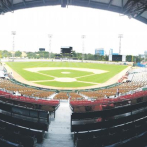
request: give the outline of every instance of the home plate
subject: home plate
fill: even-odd
[[[73,82],[77,80],[74,78],[56,78],[53,80],[60,82]]]

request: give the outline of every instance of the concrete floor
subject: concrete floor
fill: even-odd
[[[51,123],[50,121],[50,123],[48,132],[45,133],[45,136],[43,142],[41,144],[37,144],[36,147],[74,147],[73,138],[70,129],[70,120],[72,111],[70,109],[68,101],[61,101],[60,104],[59,108],[56,110],[55,115],[56,113],[55,119],[53,115],[50,116]]]

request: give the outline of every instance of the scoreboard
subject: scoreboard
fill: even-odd
[[[61,52],[62,54],[66,53],[70,53],[68,54],[72,53],[72,47],[61,47]]]
[[[126,62],[126,55],[109,55],[109,61],[119,61]]]
[[[72,57],[72,55],[73,49],[72,51],[73,48],[69,46],[70,47],[61,47],[61,56],[64,57]]]
[[[40,53],[41,51],[45,51],[45,48],[39,48]]]
[[[112,55],[112,61],[122,61],[122,55]]]

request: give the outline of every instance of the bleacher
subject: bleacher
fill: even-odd
[[[15,84],[8,80],[4,79],[0,79],[0,88],[1,86],[0,95],[0,100],[11,103],[16,103],[14,104],[22,105],[28,107],[34,108],[34,109],[38,108],[46,111],[55,112],[59,105],[59,100],[51,100],[46,98],[54,93],[54,92],[45,91],[41,90],[32,89],[32,88],[25,87],[18,85]],[[21,94],[17,95],[13,94],[14,91],[19,93]]]
[[[70,101],[70,105],[72,108],[73,112],[71,116],[71,130],[74,134],[74,139],[75,147],[113,147],[121,147],[140,146],[140,141],[146,142],[147,128],[147,87],[146,89],[147,83],[145,77],[147,77],[147,73],[146,72],[142,73],[137,73],[133,75],[133,79],[129,82],[122,83],[115,87],[111,87],[108,89],[101,89],[94,91],[81,92],[82,95],[86,95],[89,99],[82,100],[78,100]],[[120,94],[116,96],[116,89],[119,89]],[[97,95],[99,94],[103,94],[103,97]],[[105,95],[110,96],[105,98]]]
[[[56,96],[55,94],[54,100],[68,100],[69,97],[67,93],[65,92],[62,92],[58,93]]]
[[[48,131],[49,121],[49,112],[37,109],[28,108],[12,104],[7,103],[2,101],[0,101],[0,138],[2,142],[2,144],[7,144],[4,146],[15,146],[30,147],[34,147],[36,142],[40,142],[43,140],[43,136],[45,131]]]
[[[113,102],[113,107],[105,107],[98,111],[92,111],[84,113],[80,112],[71,114],[71,131],[74,132],[75,143],[77,147],[85,146],[90,147],[89,143],[92,146],[108,146],[115,143],[120,144],[126,143],[127,141],[129,142],[131,138],[135,139],[146,133],[147,133],[147,101],[147,91],[142,91],[129,96],[129,95],[123,98],[127,99],[123,105],[119,102]]]
[[[84,99],[82,96],[74,92],[70,92],[72,93],[69,93],[69,96],[70,100],[78,100],[81,99],[79,100]]]
[[[38,143],[42,142],[44,137],[45,131],[48,131],[50,121],[49,120],[49,112],[54,112],[54,117],[55,115],[55,111],[59,106],[59,100],[55,100],[49,99],[50,96],[56,92],[36,89],[31,88],[16,84],[7,79],[2,79],[1,77],[0,82],[0,146],[9,147],[35,147],[35,145],[38,141]]]
[[[1,77],[0,82],[0,87],[7,90],[8,91],[12,91],[10,92],[16,91],[20,93],[22,95],[30,96],[31,97],[35,97],[47,99],[49,97],[56,92],[52,91],[47,91],[43,90],[35,89],[31,87],[27,87],[22,85],[19,85],[10,81],[11,80],[2,79]]]

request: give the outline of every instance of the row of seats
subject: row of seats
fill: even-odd
[[[131,104],[135,104],[139,102],[140,101],[147,101],[147,91],[138,91],[140,92],[135,92],[135,93],[122,96],[116,97],[118,98],[114,98],[108,99],[108,98],[96,100],[94,101],[84,100],[72,101],[71,99],[70,104],[73,109],[71,110],[76,113],[81,112],[96,111],[100,111],[106,109],[114,108],[120,106],[128,105]]]
[[[76,93],[72,92],[73,93],[69,93],[70,100],[73,100],[84,99],[82,96]]]
[[[133,144],[133,139],[136,144],[136,139],[137,140],[142,139],[142,135],[147,134],[147,102],[138,102],[140,103],[128,106],[120,107],[109,110],[105,110],[97,112],[81,113],[73,113],[71,119],[71,131],[77,133],[74,133],[74,135],[75,147],[83,147],[81,146],[88,147],[105,147],[103,146],[109,147],[113,146],[128,147]],[[137,144],[139,146],[133,145],[136,147],[140,146]],[[101,118],[103,119],[98,119]]]
[[[145,77],[147,77],[147,72],[141,72],[139,73],[133,74],[131,81],[132,82],[125,82],[118,85],[114,87],[106,88],[100,88],[99,90],[93,91],[87,91],[89,92],[82,91],[80,92],[81,94],[86,96],[90,98],[101,99],[102,99],[107,96],[108,97],[113,96],[111,95],[116,95],[117,91],[117,89],[119,89],[119,93],[124,94],[127,92],[131,91],[132,90],[136,90],[138,88],[143,87],[147,85],[147,82]]]
[[[71,118],[71,130],[72,132],[87,131],[95,130],[103,128],[106,128],[122,124],[127,122],[136,120],[146,116],[147,108],[147,101],[145,102],[139,102],[138,104],[128,105],[111,109],[107,109],[100,111],[91,112],[83,113],[72,113]]]
[[[31,109],[18,106],[6,103],[0,102],[0,110],[1,108],[0,117],[0,138],[2,142],[2,143],[7,144],[4,146],[8,147],[10,146],[29,147],[34,147],[37,139],[37,142],[41,142],[43,140],[43,136],[45,131],[48,131],[49,121],[49,117],[48,112],[47,112],[40,110]]]
[[[3,139],[13,143],[20,144],[24,146],[25,147],[34,147],[35,142],[34,139],[34,138],[27,136],[19,134],[19,132],[14,132],[10,130],[8,130],[4,127],[2,127],[4,128],[0,127],[0,135],[2,139],[3,137]]]
[[[29,108],[30,104],[29,106],[30,103],[32,108],[33,107],[37,109],[39,108],[40,109],[47,111],[55,111],[55,108],[58,107],[59,103],[59,100],[49,100],[37,99],[21,96],[17,96],[4,91],[0,91],[0,98],[1,100],[10,102],[14,101],[14,103],[18,103],[19,105],[19,101],[22,105],[24,102],[24,107],[26,104]]]
[[[26,135],[37,139],[38,144],[39,143],[43,141],[44,133],[44,131],[40,130],[31,129],[24,127],[18,126],[20,125],[15,125],[11,123],[10,123],[0,120],[0,127],[5,128],[7,130],[11,130],[13,132],[17,132],[21,135],[27,136]]]
[[[33,97],[31,96],[42,98],[47,98],[53,94],[55,93],[52,91],[47,91],[35,89],[28,87],[22,86],[14,83],[9,80],[4,79],[0,78],[0,86],[1,88],[14,92],[12,91],[16,91],[22,94],[23,95],[29,96]]]
[[[67,93],[63,92],[58,93],[57,95],[55,95],[54,99],[57,100],[68,100],[69,96],[68,97]]]
[[[89,132],[79,133],[75,133],[74,135],[75,147],[83,147],[81,146],[88,147],[102,147],[106,146],[106,147],[118,145],[116,146],[124,146],[126,147],[131,145],[129,144],[131,144],[136,147],[140,146],[139,145],[139,143],[133,145],[133,142],[134,142],[135,144],[137,139],[138,138],[144,135],[147,131],[147,118],[145,118],[134,122],[130,122],[122,125],[113,127],[111,128],[103,129],[95,131]],[[132,143],[132,139],[133,141]]]
[[[31,118],[31,120],[27,117],[28,118],[17,116],[19,115],[13,115],[13,116],[9,113],[2,113],[1,111],[0,116],[0,120],[1,120],[14,124],[29,128],[40,130],[48,131],[48,124],[49,126],[48,122],[44,122],[43,120],[43,123],[40,119],[40,121],[34,120],[34,122]]]

